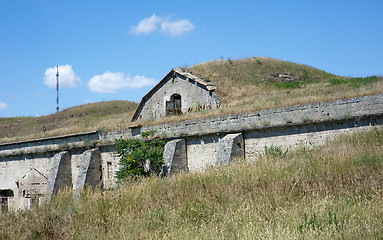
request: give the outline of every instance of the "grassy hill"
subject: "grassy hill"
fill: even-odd
[[[104,129],[102,130],[115,129],[123,129],[127,127],[132,116],[138,104],[134,102],[126,101],[110,101],[108,102],[91,103],[70,108],[64,110],[50,115],[39,117],[24,117],[0,118],[0,142],[9,142],[44,137],[83,132]]]
[[[74,200],[72,192],[64,191],[48,205],[35,209],[0,216],[0,239],[383,239],[383,129],[373,129],[369,131],[343,137],[319,149],[313,150],[301,149],[285,154],[274,147],[254,163],[237,162],[230,166],[213,167],[201,173],[175,175],[168,178],[151,178],[128,182],[117,189],[102,193],[87,191]]]
[[[308,66],[280,60],[262,57],[248,58],[236,60],[225,60],[211,61],[195,65],[184,70],[193,74],[207,81],[213,82],[217,87],[216,91],[222,102],[226,112],[240,112],[285,106],[323,101],[380,93],[383,92],[383,78],[375,76],[364,78],[356,78],[336,76]]]
[[[233,60],[224,60],[210,61],[182,69],[218,86],[216,91],[222,104],[220,109],[208,111],[195,112],[180,116],[165,117],[154,122],[143,121],[139,123],[144,125],[185,119],[250,111],[299,104],[309,103],[379,93],[383,93],[383,78],[375,76],[364,78],[352,78],[333,75],[309,66],[262,57]],[[94,103],[71,108],[51,115],[40,117],[26,117],[0,118],[0,143],[43,137],[102,129],[118,129],[127,127],[136,107],[137,103],[125,101],[113,101],[109,102]]]

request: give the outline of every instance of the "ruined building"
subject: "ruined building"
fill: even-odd
[[[217,108],[219,106],[219,102],[215,93],[215,86],[211,83],[203,80],[189,73],[186,73],[178,69],[172,69],[167,75],[142,98],[133,116],[132,121],[141,120],[139,119],[154,120],[160,117],[187,113],[194,110],[211,109]]]

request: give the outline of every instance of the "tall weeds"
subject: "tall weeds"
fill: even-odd
[[[383,129],[376,128],[366,132],[343,136],[324,147],[314,150],[302,148],[295,151],[283,152],[278,150],[277,146],[270,148],[256,163],[236,162],[229,166],[212,167],[201,173],[183,173],[166,178],[149,177],[128,182],[116,189],[103,191],[86,189],[75,200],[71,191],[63,191],[49,203],[35,209],[9,213],[0,216],[0,239],[241,239],[383,239]]]
[[[150,177],[129,182],[114,190],[100,191],[84,190],[76,200],[70,191],[63,191],[48,204],[36,209],[7,214],[0,217],[1,224],[0,239],[240,239],[383,239],[383,129],[375,129],[367,132],[344,136],[324,147],[316,150],[301,149],[280,154],[275,150],[270,150],[255,163],[237,162],[230,166],[212,167],[205,172],[192,174],[184,173],[165,178]]]

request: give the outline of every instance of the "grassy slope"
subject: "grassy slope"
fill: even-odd
[[[236,60],[225,60],[210,61],[181,69],[195,75],[207,81],[213,82],[217,87],[216,92],[222,104],[220,109],[207,111],[193,112],[180,116],[172,116],[159,119],[154,122],[142,121],[141,124],[153,124],[186,119],[220,115],[224,114],[235,113],[302,104],[375,94],[383,93],[383,77],[374,76],[363,78],[342,77],[327,73],[318,69],[308,66],[280,60],[261,57],[255,58],[248,58]],[[287,74],[291,78],[284,78]]]
[[[82,132],[95,130],[112,128],[117,129],[127,127],[137,105],[137,103],[126,101],[110,101],[106,102],[92,103],[70,108],[54,114],[40,117],[26,117],[0,118],[0,142],[7,142],[35,138]]]
[[[333,75],[309,66],[273,59],[261,57],[236,60],[227,60],[211,61],[190,67],[185,70],[206,80],[213,82],[217,87],[217,94],[221,98],[223,105],[227,107],[229,112],[237,112],[262,109],[276,107],[322,101],[379,93],[383,92],[383,77],[349,78]],[[291,79],[284,79],[281,75],[289,75]]]
[[[353,78],[339,77],[308,66],[263,57],[234,60],[225,60],[211,61],[195,65],[184,70],[192,73],[208,81],[212,81],[217,87],[217,93],[222,103],[222,107],[216,110],[187,113],[186,115],[161,118],[154,122],[140,121],[141,125],[151,124],[217,115],[250,111],[262,109],[314,102],[379,93],[383,92],[383,77]],[[126,128],[137,105],[138,104],[126,101],[114,101],[83,105],[65,110],[56,114],[40,117],[28,117],[0,118],[0,143],[72,133],[96,130],[100,128],[109,129]],[[282,74],[291,76],[288,80],[278,77]]]
[[[71,192],[63,192],[49,205],[37,209],[0,216],[0,239],[89,239],[383,239],[383,129],[374,129],[367,132],[346,136],[317,150],[302,149],[284,154],[274,148],[256,162],[252,164],[240,162],[228,167],[224,166],[212,168],[203,173],[181,174],[162,179],[153,177],[136,182],[131,182],[118,189],[100,193],[84,192],[78,200],[73,200]]]

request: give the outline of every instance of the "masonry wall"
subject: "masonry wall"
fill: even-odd
[[[383,124],[383,115],[376,115],[374,116],[368,116],[361,118],[357,118],[339,119],[335,121],[325,121],[318,123],[309,123],[293,124],[262,128],[235,132],[243,134],[244,142],[245,157],[246,161],[253,162],[257,160],[261,154],[265,153],[265,148],[277,147],[284,151],[289,151],[302,147],[310,149],[328,144],[328,142],[341,136],[361,131],[365,131],[375,127],[381,127]],[[219,146],[219,140],[226,136],[228,133],[216,133],[199,136],[185,136],[187,146],[188,166],[190,171],[200,171],[216,164],[216,159]]]
[[[114,145],[102,145],[104,146],[100,146],[101,156],[101,160],[103,180],[103,187],[106,189],[112,188],[116,186],[116,182],[115,173],[119,168],[119,159],[115,154]]]
[[[36,152],[44,150],[45,152],[49,150],[53,150],[54,148],[61,147],[61,148],[69,146],[71,144],[81,144],[85,143],[89,144],[93,141],[97,141],[99,139],[99,135],[97,131],[93,131],[91,132],[85,132],[83,133],[66,135],[54,137],[50,137],[42,139],[33,140],[17,142],[13,142],[4,144],[0,144],[0,156],[5,153],[9,153],[12,154],[16,151],[21,152],[29,151],[32,147]]]
[[[383,94],[332,101],[286,107],[273,109],[269,109],[246,113],[232,114],[221,116],[188,120],[177,122],[156,125],[152,126],[142,127],[140,131],[156,130],[160,136],[169,136],[167,137],[178,136],[199,135],[220,132],[227,132],[246,131],[254,129],[261,129],[266,127],[279,126],[288,126],[292,124],[311,122],[317,123],[337,119],[348,119],[366,115],[381,114],[383,107]]]
[[[185,139],[187,167],[189,171],[200,171],[209,166],[216,164],[220,141],[228,134],[235,133],[241,133],[243,137],[245,157],[248,161],[256,161],[257,157],[264,152],[265,147],[278,146],[285,150],[291,149],[302,146],[309,147],[324,145],[329,140],[341,135],[383,125],[383,94],[370,96],[296,106],[245,113],[191,120],[141,127],[130,128],[125,130],[106,132],[93,132],[5,144],[0,145],[0,191],[9,189],[14,192],[14,196],[9,198],[8,202],[12,209],[23,208],[22,196],[19,195],[17,183],[32,169],[36,169],[40,173],[48,178],[55,154],[64,151],[69,151],[71,156],[71,170],[72,186],[76,183],[83,153],[87,150],[96,148],[100,149],[101,159],[102,183],[104,188],[110,188],[115,187],[115,173],[118,169],[119,158],[114,155],[114,139],[140,138],[141,132],[151,130],[156,130],[158,135],[169,140],[181,138]]]
[[[198,136],[186,137],[187,152],[188,164],[189,171],[193,172],[203,170],[206,166],[210,166],[214,164],[217,154],[219,145],[218,143],[220,138],[224,137],[224,135],[205,135],[203,136]]]

